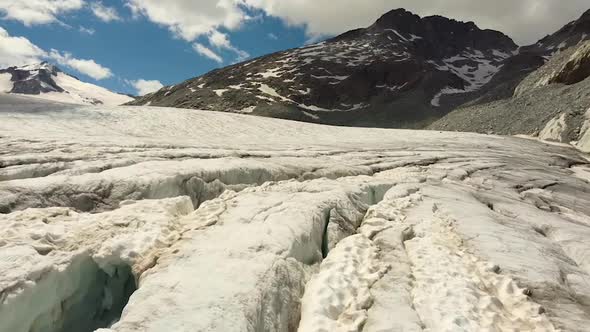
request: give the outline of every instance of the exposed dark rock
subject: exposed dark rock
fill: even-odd
[[[556,75],[549,79],[549,84],[553,83],[574,84],[582,81],[590,75],[590,41],[579,48],[577,50],[556,74]]]
[[[37,95],[46,92],[63,92],[64,90],[56,84],[52,77],[54,75],[61,71],[56,67],[43,61],[39,66],[34,69],[30,69],[25,67],[11,67],[4,69],[0,69],[0,74],[8,73],[12,75],[13,87],[10,93],[30,94]]]
[[[387,13],[367,28],[353,30],[318,44],[276,53],[217,70],[137,99],[129,104],[136,105],[168,106],[242,113],[340,125],[419,128],[449,112],[457,102],[440,95],[445,88],[461,91],[468,95],[482,87],[502,66],[503,62],[518,48],[510,38],[497,31],[479,29],[473,22],[464,23],[438,16],[420,17],[401,8]]]

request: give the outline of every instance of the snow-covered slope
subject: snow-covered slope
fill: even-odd
[[[11,67],[0,70],[0,92],[27,95],[36,98],[64,103],[80,104],[87,105],[99,105],[114,106],[123,104],[134,100],[131,97],[113,92],[109,90],[99,86],[81,81],[75,77],[65,73],[55,66],[45,62],[37,64],[32,64],[20,67]]]
[[[590,170],[587,157],[574,149],[516,138],[460,133],[334,127],[234,114],[147,107],[34,107],[17,109],[0,106],[0,246],[0,332],[92,331],[100,327],[102,332],[213,331],[586,331],[590,323],[590,242]]]

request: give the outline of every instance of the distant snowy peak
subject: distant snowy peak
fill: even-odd
[[[417,127],[445,112],[451,105],[442,95],[447,92],[464,94],[476,91],[489,82],[502,66],[502,62],[516,51],[517,45],[508,37],[500,32],[480,29],[472,22],[465,23],[438,16],[422,17],[401,9],[388,12],[367,28],[353,30],[319,43],[272,54],[217,70],[140,98],[131,104],[140,105],[165,106],[243,113],[305,121],[342,125],[400,127]]]
[[[18,67],[11,67],[4,69],[0,69],[0,92],[25,95],[31,96],[37,98],[67,103],[90,105],[105,105],[110,106],[123,104],[133,100],[131,97],[113,92],[99,86],[81,81],[77,78],[64,72],[56,66],[46,62],[42,62]]]

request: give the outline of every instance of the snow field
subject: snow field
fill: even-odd
[[[396,330],[413,331],[585,331],[588,324],[590,262],[587,258],[590,221],[587,156],[571,148],[515,138],[455,133],[333,127],[238,115],[148,107],[94,108],[29,104],[19,109],[11,105],[1,109],[0,202],[0,269],[8,272],[0,275],[0,331],[59,331],[64,326],[75,326],[77,331],[125,332],[186,331],[373,331]],[[138,287],[126,302],[126,296],[133,282]],[[74,278],[84,274],[86,283]]]

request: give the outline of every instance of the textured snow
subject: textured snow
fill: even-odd
[[[57,85],[63,88],[67,92],[52,92],[42,93],[38,95],[25,95],[28,97],[65,103],[89,105],[98,103],[97,101],[106,106],[116,106],[133,100],[133,98],[112,92],[104,88],[88,83],[82,82],[69,75],[60,72],[53,78]]]
[[[213,91],[217,96],[222,97],[225,92],[229,91],[229,89],[215,89],[217,90],[213,90]]]
[[[0,318],[0,332],[59,332],[68,321],[84,325],[84,316],[110,308],[117,289],[83,282],[94,275],[117,277],[127,266],[138,286],[120,316],[100,326],[100,332],[210,331],[586,331],[590,321],[590,243],[590,169],[587,156],[571,148],[524,139],[461,133],[336,127],[235,114],[150,107],[81,107],[56,104],[22,103],[12,100],[0,103],[0,223]],[[102,301],[83,301],[92,293]],[[91,331],[97,327],[88,325],[75,331]]]
[[[271,87],[266,84],[260,84],[258,90],[268,95],[279,98],[280,99],[283,101],[292,101],[289,99],[280,95],[275,89]]]
[[[54,91],[42,93],[37,95],[26,95],[26,96],[43,100],[48,100],[63,103],[87,105],[94,105],[99,104],[107,106],[114,106],[123,104],[134,100],[131,97],[113,92],[102,87],[89,83],[83,82],[74,77],[59,71],[51,77],[55,83],[65,91],[61,92]],[[32,79],[34,75],[38,75],[40,69],[44,69],[51,72],[55,69],[51,64],[45,63],[37,63],[20,67],[17,69],[30,71],[32,76],[28,79]],[[0,92],[4,91],[5,86],[0,82]],[[46,85],[45,87],[54,90],[51,86]],[[5,75],[12,76],[9,74],[1,74]]]
[[[311,75],[311,77],[318,79],[331,79],[341,81],[346,79],[350,76],[321,76]]]
[[[12,76],[11,74],[7,73],[0,73],[0,93],[3,92],[9,92],[12,90],[13,86],[13,84],[11,80]]]
[[[237,111],[239,113],[252,113],[256,108],[256,106],[250,106],[245,108],[244,108]]]
[[[276,78],[281,77],[282,72],[280,71],[284,68],[278,67],[276,68],[270,69],[265,72],[258,73],[257,75],[262,77],[265,78],[274,77]]]

